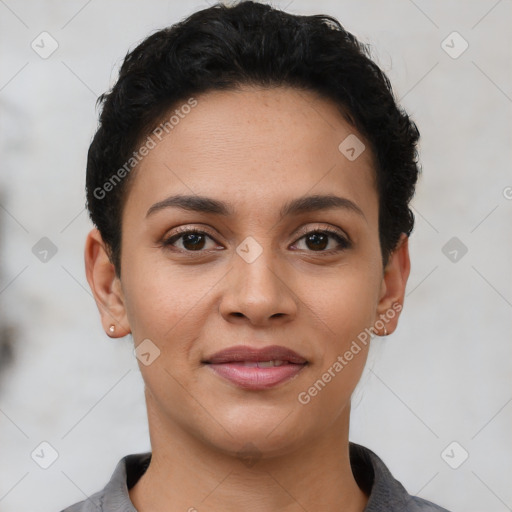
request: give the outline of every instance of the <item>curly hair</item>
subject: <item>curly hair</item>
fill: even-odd
[[[98,98],[101,110],[99,126],[88,151],[86,186],[87,206],[91,220],[101,233],[117,275],[121,276],[121,222],[123,208],[134,173],[129,172],[136,165],[137,147],[178,103],[191,104],[191,97],[212,90],[230,90],[245,85],[269,87],[285,86],[310,91],[334,102],[343,116],[369,143],[376,162],[376,179],[379,202],[379,237],[384,266],[403,233],[409,236],[414,226],[414,216],[409,207],[419,172],[417,145],[419,133],[415,124],[395,100],[389,79],[370,57],[370,47],[360,42],[333,17],[326,15],[292,15],[268,5],[250,1],[242,1],[229,7],[220,3],[194,13],[180,22],[152,34],[125,56],[117,81],[111,90]]]

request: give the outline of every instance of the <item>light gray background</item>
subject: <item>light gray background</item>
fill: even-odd
[[[354,395],[351,439],[374,449],[411,493],[430,499],[455,512],[512,510],[512,432],[511,253],[512,175],[511,170],[512,54],[511,1],[314,0],[285,0],[274,4],[297,14],[329,13],[362,40],[373,44],[375,57],[390,77],[398,98],[420,126],[423,172],[413,204],[418,222],[411,240],[412,268],[404,311],[397,332],[385,340],[376,338],[366,372]],[[15,360],[0,379],[0,512],[56,511],[102,488],[122,455],[149,450],[142,382],[128,339],[110,340],[104,333],[83,271],[83,244],[91,225],[83,207],[86,152],[97,123],[95,99],[112,84],[124,54],[153,30],[176,22],[207,2],[93,0],[87,1],[42,1],[0,0],[0,110],[1,320],[16,327]],[[41,59],[30,44],[42,31],[48,31],[60,46],[48,59]],[[30,456],[43,440],[58,451],[59,458],[45,471]],[[470,46],[456,59],[447,54],[441,42],[456,30]],[[32,246],[46,236],[57,246],[58,253],[44,264],[32,253]],[[469,250],[454,263],[441,250],[454,236]],[[440,455],[453,440],[460,444],[449,453],[453,465],[466,449],[470,458],[453,470]],[[463,40],[448,38],[452,53],[462,48]]]

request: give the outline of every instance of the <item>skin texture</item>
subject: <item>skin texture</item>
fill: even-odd
[[[123,213],[121,279],[116,277],[97,229],[89,233],[85,249],[86,274],[100,311],[105,332],[114,323],[116,338],[132,333],[135,347],[148,338],[161,352],[149,366],[139,363],[144,382],[153,457],[149,469],[129,493],[139,512],[181,511],[191,509],[216,511],[323,510],[363,511],[367,498],[354,481],[348,457],[350,398],[364,368],[369,345],[365,345],[307,405],[297,401],[351,345],[357,336],[403,299],[410,268],[407,238],[405,234],[383,269],[378,230],[378,205],[373,158],[368,144],[360,157],[350,162],[337,147],[351,133],[364,140],[329,101],[308,92],[285,88],[269,89],[246,87],[236,91],[213,91],[197,97],[197,106],[146,156],[135,171]],[[296,377],[267,390],[245,390],[220,377],[201,361],[216,352],[235,345],[264,346],[281,345],[293,350],[309,361]],[[145,216],[152,205],[174,194],[202,195],[230,203],[235,214],[226,217],[168,207]],[[314,194],[334,194],[356,203],[362,214],[347,208],[293,214],[280,220],[278,211],[291,199]],[[199,240],[199,251],[182,237],[171,246],[161,244],[181,227],[202,229],[209,235]],[[321,243],[303,236],[309,231],[332,228],[351,243],[343,249],[332,235]],[[263,252],[250,264],[235,250],[251,236]],[[397,312],[386,324],[387,334],[393,333],[399,316]]]

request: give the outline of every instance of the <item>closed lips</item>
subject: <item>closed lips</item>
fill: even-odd
[[[203,361],[203,363],[210,364],[243,363],[244,366],[248,366],[265,368],[268,367],[281,366],[285,364],[307,364],[306,359],[290,349],[280,346],[273,346],[265,347],[260,349],[246,346],[234,346],[216,353],[212,356]]]
[[[248,361],[232,362],[235,364],[239,364],[243,366],[249,367],[268,368],[285,365],[290,364],[288,361],[278,360],[273,360],[269,361]],[[229,364],[231,363],[226,363]]]
[[[306,359],[290,349],[280,346],[270,346],[259,349],[241,345],[226,349],[217,353],[203,361],[209,369],[238,388],[251,392],[269,389],[290,380],[299,374],[308,363]]]

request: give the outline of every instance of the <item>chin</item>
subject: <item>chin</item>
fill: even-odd
[[[203,434],[208,437],[208,443],[232,455],[241,456],[246,452],[253,452],[260,457],[270,457],[283,455],[303,446],[308,437],[314,437],[314,435],[308,436],[307,432],[311,426],[304,419],[293,414],[291,407],[284,409],[266,405],[265,407],[238,407],[234,410],[226,411],[227,414],[216,417],[223,428],[218,425],[214,431],[210,430]]]

